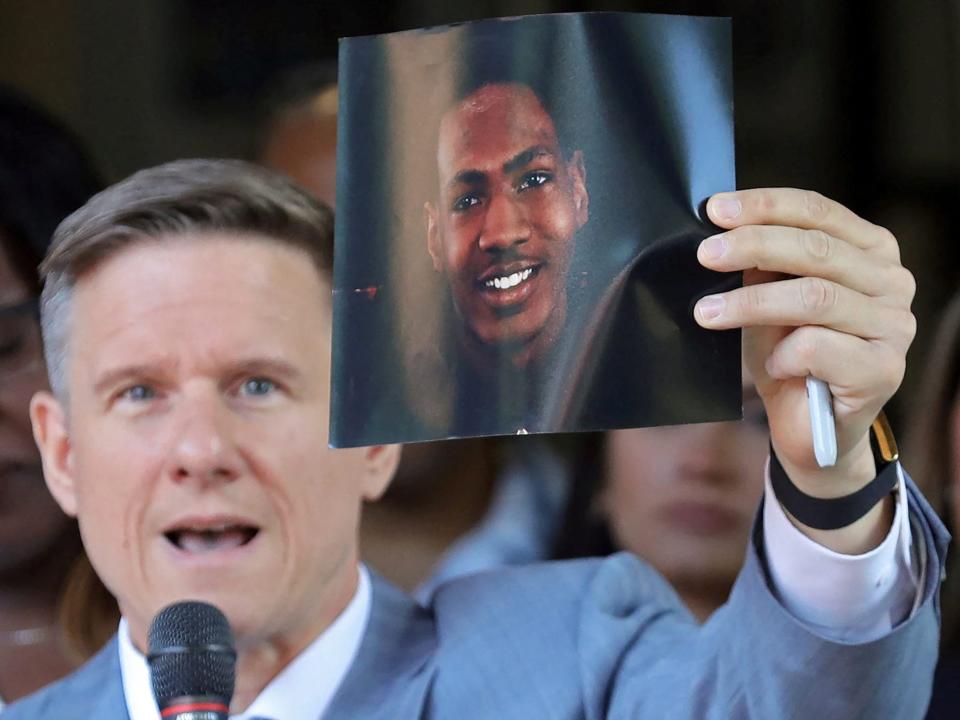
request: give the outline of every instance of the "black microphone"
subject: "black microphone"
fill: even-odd
[[[148,638],[148,655],[153,691],[161,716],[165,720],[228,720],[230,703],[234,692],[236,655],[232,633],[227,619],[219,609],[206,603],[194,601],[184,601],[167,606],[156,615],[150,627]]]

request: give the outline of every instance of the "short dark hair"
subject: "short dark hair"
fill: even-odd
[[[79,278],[125,247],[145,241],[194,233],[229,232],[244,235],[255,235],[300,249],[309,255],[322,278],[329,281],[332,271],[333,249],[333,211],[291,181],[260,166],[241,161],[200,159],[177,161],[142,170],[98,194],[62,222],[54,234],[49,253],[40,268],[45,284],[41,299],[41,319],[51,388],[60,396],[65,398],[69,308],[73,288]]]
[[[102,187],[100,177],[77,138],[54,118],[24,97],[6,88],[0,88],[0,239],[15,272],[35,292],[39,292],[38,266],[46,252],[55,228],[70,213],[77,209]]]
[[[457,70],[451,107],[488,85],[514,84],[526,86],[532,91],[554,123],[560,147],[566,155],[580,146],[577,130],[583,119],[575,116],[579,111],[564,73],[558,65],[564,54],[561,40],[554,31],[552,23],[528,24],[505,21],[496,21],[474,32],[465,35]]]

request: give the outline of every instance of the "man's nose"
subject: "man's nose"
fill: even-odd
[[[170,473],[175,482],[193,481],[203,484],[231,481],[239,476],[242,464],[240,454],[235,443],[229,411],[217,397],[204,396],[183,399],[183,407],[179,409],[178,427],[172,450]]]
[[[530,227],[527,215],[520,202],[507,192],[494,191],[491,195],[485,215],[478,242],[481,250],[494,252],[504,250],[512,246],[521,244],[527,241],[530,235]]]

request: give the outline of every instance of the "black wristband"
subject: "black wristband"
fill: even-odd
[[[809,496],[794,485],[785,472],[771,445],[770,456],[770,479],[777,499],[786,510],[800,522],[809,527],[821,530],[832,530],[846,527],[862,517],[875,505],[888,494],[892,493],[898,482],[897,463],[892,461],[883,463],[878,458],[878,474],[871,482],[856,492],[846,496],[826,499]]]

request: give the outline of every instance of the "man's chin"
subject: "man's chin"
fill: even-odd
[[[166,568],[159,584],[154,584],[154,597],[163,602],[156,610],[172,603],[187,600],[206,602],[217,607],[232,620],[235,615],[239,619],[261,604],[257,599],[257,590],[261,588],[279,588],[279,578],[274,574],[264,574],[262,568],[255,568],[252,563],[250,567],[236,567],[228,569],[216,569],[205,573],[202,568]]]
[[[250,586],[246,584],[245,588],[229,587],[208,588],[204,589],[184,588],[168,594],[154,610],[153,615],[145,620],[149,624],[158,612],[169,605],[184,601],[197,601],[209,604],[217,608],[226,616],[235,638],[239,639],[263,633],[262,627],[265,623],[264,615],[268,610],[269,602],[260,602],[254,594],[250,592]]]
[[[477,345],[482,354],[492,360],[514,359],[514,365],[520,370],[535,358],[530,351],[538,336],[538,332],[510,332],[493,335],[477,336]]]
[[[483,354],[496,358],[510,358],[515,366],[519,369],[542,358],[552,346],[556,338],[548,331],[548,324],[544,319],[528,317],[533,313],[526,313],[526,316],[516,316],[485,323],[475,328],[473,335]]]

